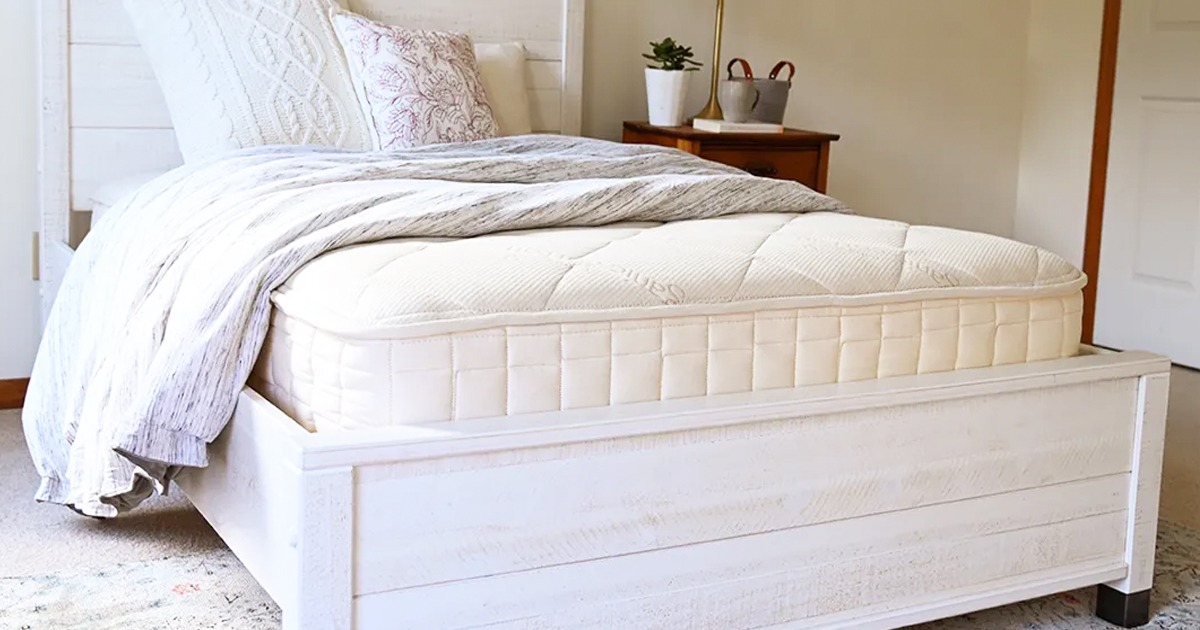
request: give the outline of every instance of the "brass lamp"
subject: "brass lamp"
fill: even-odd
[[[714,49],[711,80],[710,97],[708,104],[695,118],[719,120],[723,118],[723,112],[718,100],[718,89],[719,85],[722,42],[725,0],[717,0],[717,6]]]

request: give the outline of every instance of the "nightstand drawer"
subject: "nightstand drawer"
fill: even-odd
[[[703,158],[739,168],[755,175],[795,181],[802,183],[814,189],[818,187],[820,164],[820,150],[766,150],[758,148],[746,150],[747,149],[723,148],[702,149],[700,154]]]

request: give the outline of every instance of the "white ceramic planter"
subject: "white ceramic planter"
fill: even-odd
[[[667,71],[647,67],[646,74],[647,97],[650,124],[658,126],[681,126],[684,120],[684,105],[691,73],[684,71]]]

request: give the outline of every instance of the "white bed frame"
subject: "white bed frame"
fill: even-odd
[[[1102,617],[1129,625],[1144,620],[1152,578],[1169,372],[1167,359],[1143,353],[1108,353],[1090,349],[1081,357],[1051,362],[710,398],[342,433],[310,434],[253,391],[244,390],[233,421],[211,449],[211,466],[180,476],[180,486],[282,609],[288,630],[583,629],[892,628],[1100,583]],[[71,223],[92,188],[106,178],[169,165],[178,157],[157,91],[115,0],[42,0],[42,191],[47,305],[70,257]],[[395,0],[410,23],[470,30],[480,39],[528,41],[547,58],[530,62],[554,84],[540,86],[545,131],[579,132],[584,0]]]
[[[1167,360],[1143,353],[1097,354],[1059,361],[744,395],[333,434],[310,434],[253,391],[246,390],[231,425],[213,446],[210,467],[185,473],[177,483],[284,611],[287,629],[578,629],[893,628],[1096,584],[1107,584],[1101,602],[1134,603],[1132,612],[1106,615],[1113,621],[1137,622],[1137,602],[1151,586],[1169,371]]]

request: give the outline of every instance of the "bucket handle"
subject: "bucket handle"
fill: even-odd
[[[729,77],[729,80],[734,80],[733,70],[735,65],[740,64],[744,74],[744,78],[748,80],[753,80],[754,78],[750,64],[745,59],[739,58],[734,58],[729,63],[727,69]]]
[[[795,75],[796,69],[793,63],[787,60],[778,62],[769,75],[770,80],[776,80],[779,75],[784,68],[788,68],[789,72],[788,78],[786,80],[790,85]]]

